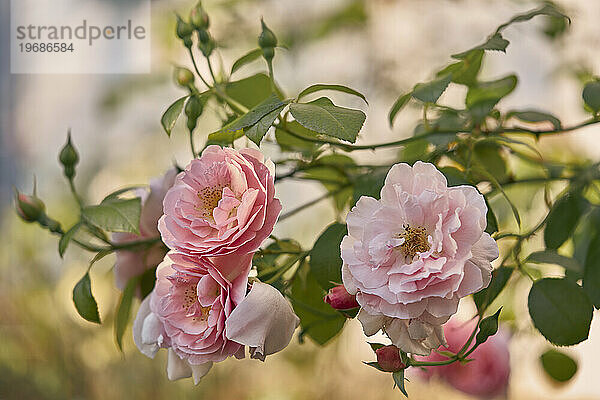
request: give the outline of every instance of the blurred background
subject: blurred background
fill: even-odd
[[[322,349],[308,339],[301,346],[295,338],[289,348],[264,362],[228,360],[216,366],[197,388],[189,379],[170,383],[165,374],[166,353],[161,352],[154,361],[137,352],[128,329],[122,354],[115,345],[112,324],[118,293],[113,284],[111,256],[101,261],[92,270],[94,289],[104,324],[98,327],[79,318],[71,301],[71,290],[84,272],[91,255],[72,246],[62,261],[58,255],[56,237],[18,220],[12,208],[12,185],[30,193],[34,176],[49,213],[68,227],[75,219],[76,209],[56,158],[69,129],[82,158],[76,182],[88,201],[95,202],[117,187],[145,183],[177,161],[182,166],[190,160],[184,127],[178,127],[169,140],[160,127],[160,115],[173,100],[185,94],[172,83],[173,64],[190,66],[184,49],[174,35],[174,11],[187,12],[194,2],[186,0],[152,0],[152,73],[144,75],[11,75],[8,53],[10,17],[8,0],[0,2],[0,299],[0,399],[139,399],[169,398],[224,399],[401,399],[390,377],[360,363],[375,359],[357,321],[349,321],[341,334]],[[366,110],[368,117],[358,143],[372,143],[410,136],[419,115],[409,108],[401,113],[393,130],[388,127],[387,112],[397,96],[449,63],[450,55],[474,46],[512,15],[538,6],[540,2],[509,0],[271,0],[207,0],[202,3],[211,17],[211,31],[221,47],[219,61],[228,72],[232,61],[256,46],[261,15],[288,50],[278,51],[274,61],[276,80],[291,95],[314,83],[339,83],[355,88],[369,98],[368,108],[348,97],[335,97],[341,104]],[[566,32],[548,25],[543,18],[510,27],[504,36],[512,42],[505,53],[489,54],[483,67],[483,78],[494,78],[513,71],[520,77],[519,87],[500,106],[532,107],[551,111],[568,126],[586,119],[581,100],[581,79],[600,72],[600,2],[592,0],[556,1],[573,20]],[[600,322],[595,317],[589,340],[566,351],[579,362],[579,372],[568,384],[556,385],[543,374],[538,356],[549,347],[541,336],[533,332],[526,308],[528,282],[517,282],[515,288],[496,301],[504,306],[505,325],[512,329],[510,399],[600,399],[596,380],[600,356]],[[560,160],[600,158],[597,126],[541,141],[542,153]],[[319,232],[336,217],[332,204],[321,202],[276,226],[277,237],[292,237],[309,248]],[[323,194],[319,184],[285,181],[276,188],[286,211]],[[406,385],[412,399],[462,399],[469,398],[434,380],[426,384],[414,378]],[[536,220],[541,197],[515,192],[510,196]],[[351,154],[359,160],[383,162],[397,157],[397,149]],[[137,1],[85,0],[118,13],[121,7],[137,8]],[[199,141],[218,127],[216,118],[206,115],[200,120]],[[236,80],[266,68],[258,61],[235,73]],[[443,102],[457,105],[465,94],[455,89],[444,94]],[[466,298],[459,313],[472,316],[473,303]],[[264,150],[276,159],[276,147],[265,143]]]

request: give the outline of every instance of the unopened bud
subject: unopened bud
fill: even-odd
[[[258,39],[258,43],[260,47],[264,49],[267,48],[273,48],[277,46],[277,39],[275,35],[265,24],[263,19],[261,19],[262,31]]]
[[[189,99],[186,104],[185,109],[185,113],[187,117],[194,120],[198,118],[202,114],[203,110],[203,105],[201,101],[198,96],[193,95]]]
[[[198,2],[196,6],[191,10],[190,15],[190,22],[193,27],[200,30],[204,30],[208,29],[209,25],[209,16],[204,10],[200,2]]]
[[[338,286],[331,288],[328,293],[324,298],[324,301],[329,304],[333,308],[339,310],[348,310],[353,309],[359,307],[358,303],[355,296],[349,294],[343,285],[338,285]]]
[[[199,29],[198,32],[198,36],[199,42],[205,44],[209,42],[210,40],[210,36],[207,30]]]
[[[79,156],[75,148],[72,144],[70,131],[69,130],[67,141],[59,154],[59,160],[63,166],[65,176],[70,179],[75,176],[75,167],[79,161]]]
[[[176,67],[174,72],[174,76],[177,83],[179,85],[183,87],[188,87],[194,83],[194,75],[189,69],[181,67]]]
[[[198,47],[202,52],[205,57],[209,57],[212,53],[215,47],[215,42],[209,36],[209,40],[206,42],[199,42]]]
[[[176,34],[180,39],[185,40],[185,39],[190,37],[193,32],[193,26],[188,23],[184,21],[181,17],[177,16]]]
[[[43,202],[34,194],[30,196],[19,192],[15,188],[15,205],[17,213],[20,218],[27,222],[33,222],[37,221],[41,219],[45,216],[45,206]]]
[[[377,362],[379,366],[383,371],[390,372],[396,372],[406,368],[406,366],[403,362],[400,353],[399,348],[393,345],[388,345],[380,348],[376,350]]]

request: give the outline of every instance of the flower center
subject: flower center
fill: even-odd
[[[404,238],[404,243],[399,246],[404,255],[411,260],[419,253],[427,252],[431,248],[428,239],[428,234],[425,228],[419,227],[414,228],[407,224],[403,225],[404,231],[399,234],[399,238]]]
[[[195,208],[200,212],[202,217],[209,220],[214,220],[213,213],[214,209],[218,206],[219,202],[222,198],[224,186],[222,185],[218,185],[213,187],[205,187],[198,192],[197,195],[200,200],[200,204]]]

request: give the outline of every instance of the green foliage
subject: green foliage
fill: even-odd
[[[114,322],[114,327],[115,337],[118,347],[122,352],[122,339],[129,320],[132,302],[139,285],[140,277],[135,277],[130,279],[121,295],[121,297],[118,305]]]
[[[330,306],[322,300],[326,293],[320,286],[312,274],[304,265],[297,274],[292,286],[290,299],[295,312],[300,319],[301,332],[300,339],[306,334],[318,344],[323,345],[330,341],[333,337],[337,335],[342,328],[345,322],[345,317],[340,313],[330,307]]]
[[[501,307],[496,313],[491,316],[485,318],[480,321],[479,326],[479,330],[476,336],[476,346],[477,346],[485,342],[491,336],[495,335],[498,330],[498,319],[501,311]]]
[[[330,84],[316,84],[310,86],[302,91],[300,93],[297,97],[297,101],[304,97],[310,94],[317,92],[326,90],[335,91],[346,93],[353,95],[360,98],[367,104],[369,104],[365,96],[359,92],[351,88],[342,85]]]
[[[304,127],[294,120],[289,122],[286,122],[285,127],[277,126],[275,132],[275,138],[282,151],[298,151],[308,156],[313,154],[319,145],[312,140],[317,139],[317,133]]]
[[[340,245],[343,238],[347,233],[346,225],[335,223],[326,228],[316,241],[310,254],[310,268],[313,276],[325,291],[341,283],[341,270],[342,262],[340,254]]]
[[[535,282],[530,290],[528,301],[529,312],[535,326],[546,339],[557,346],[567,346],[576,344],[588,338],[593,309],[592,305],[585,291],[577,284],[567,279],[545,278]]]
[[[425,83],[420,83],[416,85],[413,89],[412,93],[412,97],[425,103],[436,103],[439,98],[443,93],[446,89],[451,81],[452,75],[448,74],[432,81]]]
[[[479,314],[482,315],[489,306],[497,297],[502,291],[506,285],[514,270],[513,268],[502,266],[493,271],[491,281],[488,287],[474,294],[473,297],[475,303]]]
[[[89,273],[86,273],[75,286],[73,290],[73,301],[80,316],[88,321],[96,323],[101,323],[97,304],[91,292],[91,283]]]
[[[600,235],[596,234],[590,241],[585,261],[585,268],[583,272],[583,287],[594,305],[596,309],[600,308]]]
[[[100,205],[92,206],[88,206],[82,209],[82,218],[87,222],[99,228],[112,232],[126,232],[139,234],[139,224],[141,209],[141,198],[125,199],[117,199],[104,200]]]
[[[579,275],[583,275],[583,269],[579,262],[575,259],[571,257],[564,256],[557,253],[553,250],[547,250],[543,251],[538,251],[530,254],[525,261],[526,262],[540,264],[551,264],[558,265],[562,267],[571,272],[575,273]]]
[[[521,121],[528,123],[532,123],[547,122],[551,123],[556,130],[561,129],[561,124],[560,120],[550,113],[537,111],[538,110],[525,110],[523,111],[511,111],[506,114],[506,119],[514,118]]]
[[[586,204],[585,200],[579,192],[570,192],[565,195],[556,201],[549,214],[544,232],[544,241],[547,248],[552,249],[558,249],[568,238],[572,236],[579,219],[585,210]]]
[[[314,166],[306,170],[304,174],[304,178],[321,182],[326,189],[331,193],[335,193],[333,197],[336,209],[341,211],[345,209],[353,194],[353,190],[351,180],[346,170],[355,165],[354,160],[349,156],[338,154],[329,154],[319,158],[314,162]]]
[[[218,133],[231,133],[235,134],[240,130],[245,133],[247,137],[259,145],[262,139],[281,111],[286,105],[288,101],[282,102],[274,93],[272,95],[257,105],[246,113],[222,128]],[[215,140],[217,136],[213,134],[209,139]]]
[[[161,119],[161,123],[164,129],[168,136],[170,136],[173,129],[177,120],[181,114],[183,110],[185,103],[189,96],[185,96],[180,98],[173,103],[168,108],[164,113]]]
[[[303,126],[313,131],[353,143],[356,141],[358,134],[367,116],[362,111],[340,107],[333,104],[329,98],[322,97],[308,103],[294,103],[290,104],[290,112],[295,119]]]
[[[74,224],[69,230],[62,235],[59,241],[58,249],[60,257],[62,258],[71,240],[77,232],[81,226],[81,222],[77,222],[79,223]]]
[[[480,82],[475,85],[470,87],[467,93],[466,100],[466,105],[474,114],[477,118],[481,119],[482,114],[487,115],[500,100],[512,92],[515,88],[517,84],[517,77],[514,75],[510,75],[503,78],[491,81],[484,82]]]
[[[263,73],[258,73],[247,78],[227,83],[224,88],[226,95],[238,102],[250,110],[274,94],[273,93],[273,87],[270,78]],[[279,98],[283,97],[280,92],[279,88],[275,87],[275,92]]]
[[[405,397],[408,397],[408,394],[405,388],[405,383],[406,377],[405,379],[404,374],[405,370],[403,369],[399,371],[397,371],[392,373],[392,375],[395,385],[402,393]]]
[[[550,378],[558,382],[567,382],[575,375],[578,369],[577,362],[565,353],[553,349],[549,349],[540,356],[540,361],[545,372]]]
[[[388,117],[390,127],[393,126],[393,122],[397,114],[405,107],[408,102],[412,97],[412,91],[411,93],[407,93],[400,96],[398,98],[395,102],[390,110]]]
[[[232,75],[239,69],[245,65],[250,63],[253,61],[259,59],[262,54],[262,49],[256,48],[247,53],[235,61],[232,66],[230,73]]]
[[[600,81],[592,81],[594,82],[587,83],[584,88],[582,95],[584,101],[587,106],[596,114],[600,111]]]

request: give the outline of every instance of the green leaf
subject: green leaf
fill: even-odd
[[[412,92],[410,92],[400,96],[395,102],[391,108],[389,112],[388,120],[391,128],[393,126],[393,122],[396,116],[405,106],[411,98],[412,96]]]
[[[73,301],[80,316],[81,316],[88,321],[100,324],[100,318],[96,301],[93,296],[91,290],[91,283],[89,273],[86,273],[75,286],[73,290]]]
[[[147,186],[135,185],[134,186],[130,186],[119,189],[107,195],[101,202],[102,203],[112,200],[118,199],[122,194],[132,191],[140,189],[145,189],[146,187]]]
[[[254,142],[259,147],[263,138],[267,132],[271,127],[281,111],[285,106],[285,104],[278,108],[277,108],[270,113],[266,115],[262,118],[255,124],[248,128],[245,134],[248,138]]]
[[[589,243],[585,263],[585,268],[583,274],[583,287],[594,305],[597,309],[600,308],[600,235],[596,234]]]
[[[225,146],[230,145],[236,140],[244,136],[244,129],[239,129],[235,131],[220,131],[214,132],[209,134],[207,144],[217,144]]]
[[[578,369],[577,362],[565,353],[552,349],[550,349],[542,354],[539,358],[544,370],[550,378],[558,382],[565,382],[571,379],[576,373]]]
[[[484,198],[487,208],[486,220],[487,224],[486,227],[485,232],[491,235],[492,234],[498,231],[498,222],[496,216],[493,211],[487,199],[488,198]]]
[[[556,130],[561,129],[561,124],[560,120],[550,113],[542,112],[535,110],[526,110],[522,111],[511,111],[507,113],[506,118],[515,118],[527,123],[550,122]]]
[[[491,336],[495,335],[498,330],[498,320],[502,307],[496,313],[491,316],[484,318],[479,324],[479,330],[476,336],[476,345],[479,345],[485,342]]]
[[[506,161],[502,156],[502,147],[496,143],[488,142],[480,142],[475,145],[474,154],[478,162],[491,174],[500,182],[503,182],[507,180],[508,176]]]
[[[258,48],[252,50],[241,57],[234,62],[231,69],[230,75],[231,75],[243,66],[261,57],[262,53],[262,49]]]
[[[309,139],[316,139],[318,134],[304,127],[295,121],[286,122],[286,123],[285,130],[277,127],[275,131],[275,137],[282,151],[298,151],[308,155],[312,154],[319,145]],[[302,137],[305,137],[310,140],[303,140]],[[293,136],[289,131],[293,132]]]
[[[325,344],[340,332],[345,322],[346,318],[340,313],[331,308],[322,298],[327,294],[319,285],[305,264],[296,274],[291,290],[291,295],[290,300],[295,312],[300,319],[300,325],[302,329],[300,339],[306,334],[313,339],[317,344],[321,345]]]
[[[177,100],[172,104],[168,108],[163,114],[161,119],[161,123],[164,129],[168,136],[170,136],[173,129],[177,120],[181,114],[183,110],[185,103],[189,96],[189,95],[181,98]]]
[[[371,348],[374,352],[380,348],[384,347],[385,345],[380,343],[376,343],[368,342]]]
[[[549,213],[544,233],[544,240],[546,248],[553,249],[557,249],[572,235],[579,220],[584,211],[585,205],[585,201],[579,192],[570,192],[565,195],[556,201]]]
[[[379,365],[378,362],[374,361],[372,362],[367,362],[363,361],[364,364],[374,368],[382,372],[386,372],[388,371],[384,371]]]
[[[513,268],[502,266],[493,271],[491,281],[488,287],[474,294],[473,299],[476,305],[479,314],[482,315],[489,306],[497,297],[502,291],[506,285],[514,270]]]
[[[442,172],[446,178],[449,186],[468,185],[470,184],[464,175],[464,173],[457,168],[453,167],[445,166],[440,168],[440,172]]]
[[[458,62],[452,64],[437,73],[437,76],[443,76],[451,73],[451,81],[460,84],[470,86],[476,83],[478,74],[479,74],[484,53],[484,50],[480,49],[476,49],[466,53],[464,59]]]
[[[578,274],[583,275],[583,268],[576,259],[566,256],[560,255],[553,250],[546,250],[544,251],[538,251],[530,254],[525,261],[525,262],[541,264],[551,264],[558,265],[566,269],[577,273]]]
[[[467,108],[472,109],[477,106],[481,106],[489,111],[504,97],[511,93],[515,88],[517,84],[517,78],[514,74],[494,81],[480,82],[476,85],[469,88],[466,98],[466,104]]]
[[[141,208],[141,198],[134,198],[132,199],[119,199],[109,200],[94,206],[88,206],[83,208],[82,213],[82,217],[88,222],[102,229],[112,232],[126,232],[139,234],[139,224]]]
[[[354,143],[364,123],[366,116],[362,111],[358,110],[339,107],[333,104],[330,99],[323,97],[308,103],[294,103],[290,104],[290,112],[297,122],[309,129],[323,134]]]
[[[155,285],[156,281],[156,268],[150,268],[143,273],[140,277],[140,291],[141,299],[143,299],[151,293]]]
[[[246,113],[222,128],[220,131],[239,131],[237,130],[248,128],[258,123],[262,119],[270,114],[275,110],[279,110],[285,106],[288,102],[283,102],[274,94],[273,94],[250,110]]]
[[[585,291],[577,284],[567,279],[545,278],[535,282],[530,291],[528,298],[529,313],[535,326],[549,342],[559,346],[567,346],[579,343],[588,338],[593,311],[592,305]]]
[[[598,113],[600,110],[600,81],[595,81],[586,84],[583,90],[582,96],[585,103],[594,113]]]
[[[122,294],[118,305],[114,322],[115,338],[118,346],[121,351],[123,350],[122,345],[122,339],[128,323],[130,315],[131,305],[140,281],[140,275],[129,280]]]
[[[353,197],[355,203],[359,200],[361,196],[367,196],[379,199],[381,190],[384,184],[388,169],[379,169],[368,174],[359,175],[354,182]]]
[[[259,73],[250,77],[242,79],[238,81],[230,82],[226,84],[225,89],[226,94],[233,99],[249,109],[253,108],[271,96],[272,96],[273,90],[271,81],[269,77],[263,73]],[[279,98],[283,98],[283,97],[280,91],[276,86],[275,91]]]
[[[327,290],[341,283],[341,270],[342,262],[340,254],[340,245],[343,238],[347,233],[346,225],[335,223],[326,228],[316,241],[310,254],[310,265],[311,273],[323,289]]]
[[[497,32],[493,34],[487,38],[486,42],[464,52],[452,55],[451,57],[457,59],[466,59],[471,56],[475,53],[479,51],[498,51],[505,52],[508,45],[509,45],[509,41],[503,38],[501,34]]]
[[[62,235],[59,241],[58,251],[61,258],[63,257],[69,243],[75,234],[79,229],[81,226],[81,222],[79,222],[74,225],[66,232]]]
[[[328,90],[342,92],[350,94],[356,96],[360,98],[367,104],[369,104],[365,96],[359,92],[351,88],[342,85],[330,84],[315,84],[305,89],[298,95],[297,100],[299,100],[304,97],[308,95],[319,91]]]
[[[412,93],[412,97],[426,103],[435,103],[443,93],[446,89],[451,81],[452,75],[448,74],[432,81],[425,83],[420,83],[415,86]]]
[[[344,210],[353,195],[353,188],[350,186],[343,190],[338,192],[341,186],[349,185],[348,175],[345,171],[348,166],[355,165],[354,160],[348,156],[340,154],[329,154],[316,159],[315,164],[324,164],[318,167],[313,167],[303,173],[304,178],[314,180],[320,181],[327,190],[331,192],[336,191],[334,198],[335,207],[339,210]]]
[[[512,24],[518,22],[522,22],[530,20],[536,16],[543,15],[562,18],[566,19],[570,22],[569,17],[564,14],[557,9],[553,4],[547,2],[543,7],[533,10],[517,15],[509,20],[508,22],[501,25],[497,28],[496,32],[500,32]]]
[[[394,372],[392,374],[393,379],[395,383],[395,386],[401,391],[404,396],[408,397],[408,394],[405,388],[405,384],[404,369],[402,369],[402,370]]]

